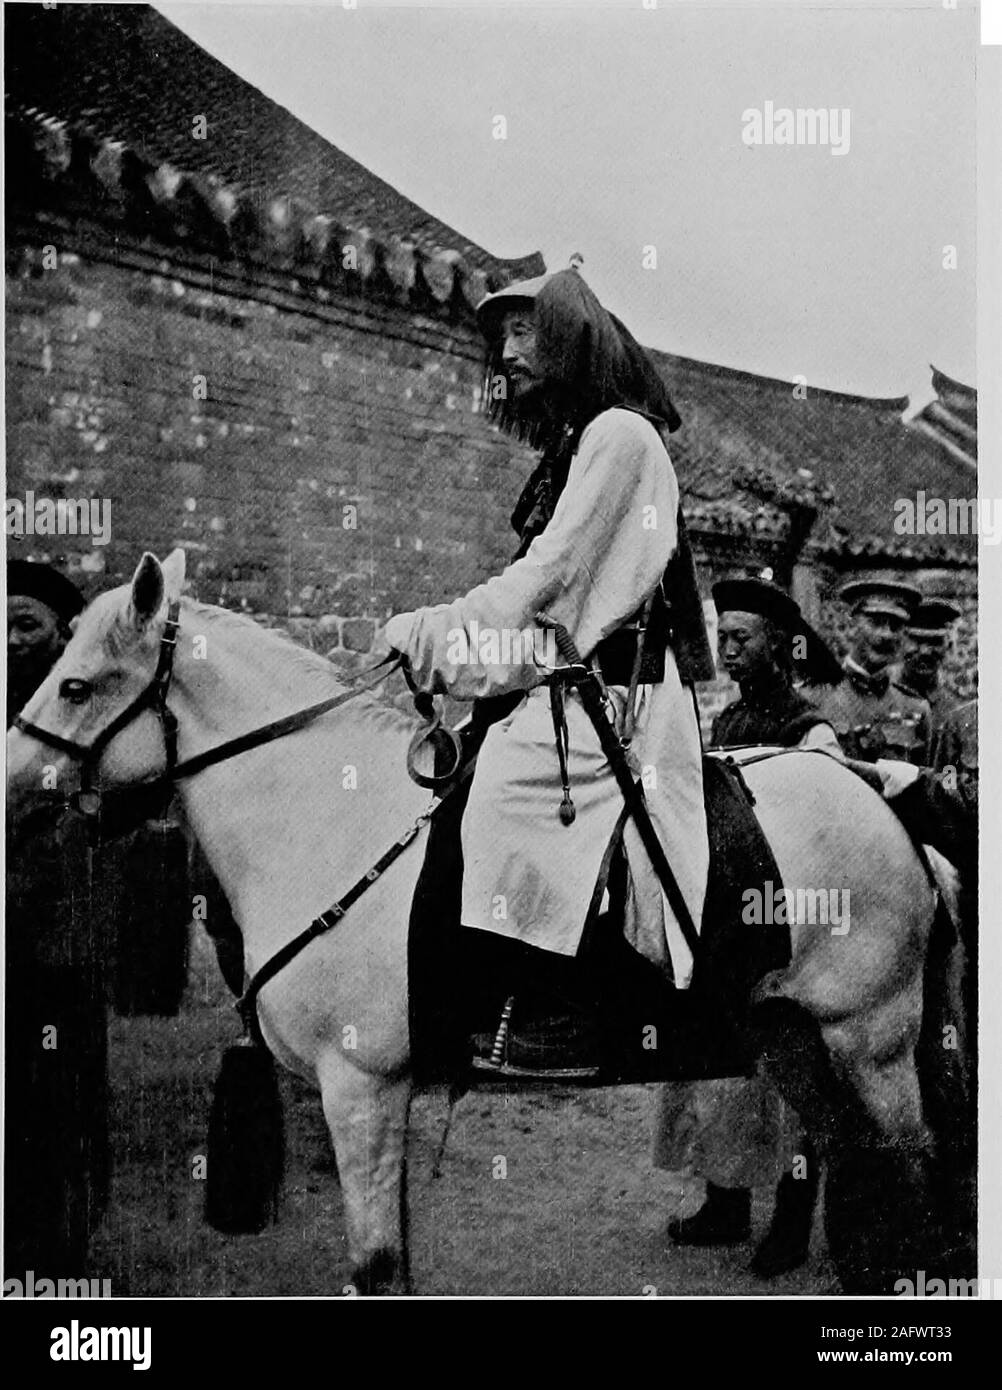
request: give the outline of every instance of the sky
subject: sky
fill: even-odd
[[[881,397],[922,391],[930,363],[967,383],[975,381],[976,10],[929,3],[721,4],[636,0],[607,3],[383,5],[373,1],[249,4],[162,3],[156,7],[222,61],[421,206],[497,256],[514,257],[541,250],[551,270],[579,252],[588,282],[643,342],[678,354],[831,389]],[[767,102],[779,107],[848,110],[848,148],[841,156],[825,145],[747,144],[741,137]]]

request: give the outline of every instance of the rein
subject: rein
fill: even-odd
[[[171,778],[174,782],[191,777],[212,766],[250,750],[267,744],[302,729],[323,715],[374,689],[401,664],[402,658],[398,653],[392,652],[365,674],[379,673],[367,682],[227,741],[181,762],[174,767]]]
[[[178,720],[166,703],[172,679],[179,627],[180,599],[169,602],[155,673],[146,688],[99,733],[89,746],[67,739],[18,716],[12,725],[45,745],[66,753],[81,762],[80,789],[69,798],[71,806],[85,816],[96,817],[101,804],[95,776],[99,761],[114,738],[149,708],[159,719],[164,739],[165,757],[163,773],[133,789],[148,795],[151,791],[166,791],[173,783],[194,776],[212,766],[300,730],[318,718],[376,687],[404,661],[399,653],[391,652],[368,672],[374,679],[231,739],[180,762],[177,757]]]
[[[417,694],[403,654],[392,651],[366,673],[372,680],[226,741],[180,762],[177,757],[178,720],[167,704],[178,638],[180,599],[169,604],[154,675],[146,687],[87,745],[65,738],[18,716],[13,722],[20,731],[81,761],[80,790],[69,799],[75,810],[92,819],[97,817],[101,804],[95,774],[100,758],[117,735],[149,708],[158,718],[164,736],[165,760],[164,772],[132,789],[145,797],[241,754],[294,733],[380,684],[393,671],[401,667],[415,698],[415,706],[429,726],[416,732],[408,751],[408,768],[413,779],[424,787],[437,788],[452,784],[345,894],[266,962],[251,980],[236,1006],[249,1039],[264,1044],[255,1008],[259,991],[312,941],[335,926],[359,897],[389,868],[443,804],[449,795],[471,775],[476,761],[472,759],[459,771],[463,748],[457,736],[442,725],[431,697]],[[416,768],[416,753],[425,741],[438,752],[449,751],[452,767],[442,775],[421,775]]]
[[[80,789],[69,799],[73,808],[86,815],[97,815],[100,794],[96,790],[96,768],[104,752],[117,735],[148,709],[156,715],[160,723],[165,745],[165,768],[163,773],[149,785],[163,784],[170,780],[177,763],[177,719],[166,703],[172,677],[179,625],[180,599],[174,599],[169,604],[154,675],[139,695],[100,732],[89,746],[61,737],[17,715],[13,722],[14,727],[48,746],[68,754],[81,762]]]

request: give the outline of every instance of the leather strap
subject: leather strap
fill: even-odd
[[[223,743],[178,763],[174,769],[172,780],[176,781],[194,776],[207,768],[254,748],[262,746],[304,728],[326,713],[338,708],[379,685],[403,660],[398,653],[392,652],[369,671],[377,673],[369,681]],[[389,665],[391,669],[385,672],[382,668]]]
[[[437,815],[450,796],[472,775],[476,759],[471,759],[445,794],[417,817],[414,822],[346,892],[265,963],[255,974],[235,1006],[249,1035],[259,1043],[263,1043],[256,1009],[258,996],[262,988],[274,978],[312,942],[338,925],[347,912],[402,854],[424,825]]]

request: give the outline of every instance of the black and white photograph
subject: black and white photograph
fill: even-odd
[[[979,719],[997,707],[1002,484],[999,329],[1002,49],[979,5],[945,0],[389,4],[170,2],[4,4],[6,714],[3,1288],[6,1303],[52,1300],[41,1359],[157,1367],[157,1312],[243,1299],[249,1328],[279,1299],[690,1300],[720,1308],[818,1302],[799,1361],[963,1362],[941,1305],[1002,1297],[995,1001],[998,808],[979,796]]]

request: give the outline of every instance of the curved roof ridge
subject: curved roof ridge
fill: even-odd
[[[657,360],[708,376],[746,382],[757,387],[773,387],[787,393],[795,382],[792,378],[778,378],[741,369],[648,347],[648,352]],[[867,405],[872,408],[900,412],[908,406],[908,395],[891,398],[873,397],[863,394],[849,393],[815,385],[808,382],[806,388],[812,399],[828,399],[835,403]]]
[[[938,390],[941,384],[960,392],[976,397],[977,388],[950,376],[936,367],[933,363],[929,363],[932,374],[932,381],[934,388]]]
[[[36,192],[40,186],[93,206],[97,218],[130,221],[140,237],[152,236],[223,256],[255,261],[301,276],[313,276],[319,284],[367,285],[367,292],[403,303],[446,309],[455,302],[471,314],[484,295],[532,260],[515,261],[487,258],[486,265],[473,263],[458,249],[423,245],[411,234],[380,237],[364,225],[347,223],[328,212],[317,212],[288,195],[271,196],[264,204],[246,190],[234,187],[214,173],[181,167],[135,147],[116,136],[101,135],[86,121],[71,122],[37,107],[11,102],[6,113],[7,184],[10,206],[15,205],[21,179]]]
[[[354,227],[366,227],[379,241],[411,240],[427,254],[442,250],[458,252],[468,266],[495,278],[541,273],[545,267],[538,251],[524,257],[498,258],[427,211],[227,65],[148,4],[56,6],[44,12],[36,5],[11,6],[5,13],[5,87],[8,111],[45,109],[54,121],[87,128],[99,141],[113,139],[155,165],[169,164],[193,177],[214,181],[262,205],[283,197],[321,215],[332,215]],[[192,128],[201,119],[202,135]]]

